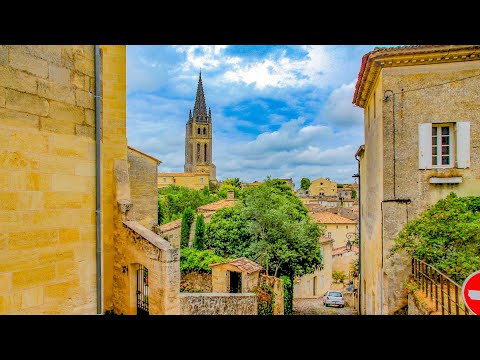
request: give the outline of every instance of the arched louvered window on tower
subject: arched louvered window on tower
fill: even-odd
[[[207,159],[207,144],[204,144],[204,160],[205,162],[209,161]]]
[[[197,143],[197,157],[196,155],[197,161],[200,161],[200,156],[201,148],[199,143]]]
[[[200,128],[201,127],[197,128],[197,134],[200,134],[201,131]]]
[[[206,128],[203,128],[203,135],[206,135]]]

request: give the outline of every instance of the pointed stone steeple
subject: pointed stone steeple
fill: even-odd
[[[193,117],[197,119],[202,118],[206,121],[207,113],[203,87],[201,75],[201,71],[200,71],[198,84],[197,89],[196,97],[193,114]]]

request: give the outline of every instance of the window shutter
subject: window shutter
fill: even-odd
[[[432,123],[423,123],[418,125],[418,137],[419,165],[419,169],[432,169]]]
[[[457,164],[457,168],[466,168],[470,167],[470,122],[456,122],[456,142]]]

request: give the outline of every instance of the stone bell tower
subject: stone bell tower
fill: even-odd
[[[212,161],[212,125],[211,110],[207,111],[202,81],[201,72],[200,72],[193,114],[190,109],[189,118],[186,124],[185,153],[185,159],[184,172],[204,172],[209,174],[211,181],[216,181],[216,168]]]

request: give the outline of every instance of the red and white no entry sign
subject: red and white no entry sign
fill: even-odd
[[[480,315],[480,271],[477,271],[468,276],[464,282],[462,288],[462,294],[464,302],[469,309],[476,315]]]

